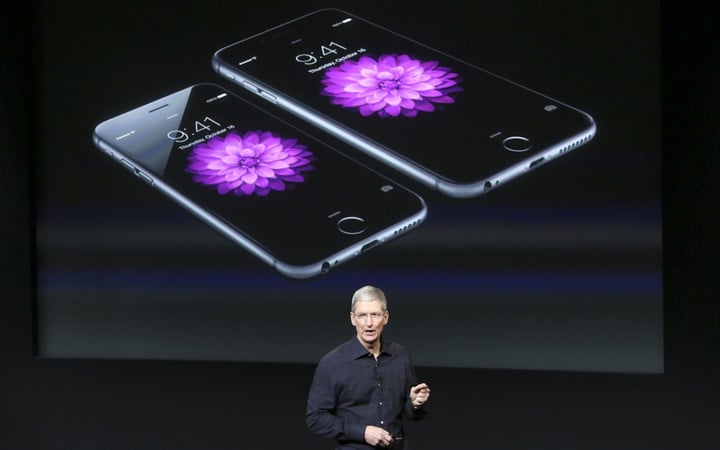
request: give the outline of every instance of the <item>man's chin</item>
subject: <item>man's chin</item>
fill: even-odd
[[[363,333],[360,335],[365,342],[373,342],[377,341],[378,336],[377,331],[375,331],[371,333]]]
[[[372,332],[370,333],[366,332],[362,332],[360,336],[362,340],[368,343],[372,343],[376,341],[378,339],[378,335],[377,332]]]

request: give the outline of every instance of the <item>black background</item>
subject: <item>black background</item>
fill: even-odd
[[[681,8],[663,9],[663,182],[665,282],[665,338],[666,372],[662,375],[643,375],[423,368],[420,376],[433,381],[433,408],[426,422],[409,430],[419,448],[716,448],[718,440],[708,429],[718,415],[717,291],[712,264],[717,242],[717,190],[713,177],[717,167],[716,85],[717,43],[701,12],[688,13]],[[301,419],[312,366],[303,364],[254,364],[209,362],[46,360],[33,358],[32,310],[33,222],[31,202],[32,151],[42,130],[35,128],[33,118],[44,85],[32,40],[41,27],[33,21],[30,8],[24,17],[5,17],[19,33],[3,36],[3,107],[3,131],[4,162],[1,166],[3,216],[2,350],[8,364],[0,374],[3,430],[0,439],[5,448],[136,448],[331,448],[329,444],[307,433]],[[148,76],[149,84],[138,89],[138,98],[147,99],[168,88],[167,82]],[[93,87],[100,91],[121,83],[108,74],[109,85]],[[100,21],[108,10],[98,3],[95,12]],[[532,3],[529,8],[553,8],[553,3]],[[153,58],[149,56],[136,70],[147,70]],[[119,43],[132,26],[117,30]],[[287,16],[293,16],[299,5],[287,8]],[[569,18],[557,9],[558,22]],[[185,18],[194,16],[188,9],[180,12]],[[71,61],[82,61],[82,55],[72,55]]]

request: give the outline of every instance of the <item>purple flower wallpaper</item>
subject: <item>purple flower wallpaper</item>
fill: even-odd
[[[329,68],[324,73],[322,94],[331,97],[331,103],[348,108],[357,108],[362,116],[369,116],[376,113],[382,117],[395,117],[400,116],[415,117],[419,111],[430,112],[435,110],[434,104],[447,104],[456,102],[449,94],[463,90],[459,85],[458,74],[452,72],[450,68],[440,67],[438,61],[421,61],[406,55],[385,54],[376,59],[365,55],[357,61],[347,60],[338,66]]]
[[[222,195],[231,193],[237,196],[246,196],[253,195],[266,196],[272,191],[284,191],[287,187],[306,180],[301,173],[315,169],[311,164],[314,159],[312,152],[308,151],[306,146],[298,144],[295,139],[283,139],[270,132],[258,131],[248,131],[242,136],[233,131],[224,138],[216,136],[207,142],[194,147],[188,157],[189,163],[186,170],[193,175],[193,180],[206,186],[213,187]]]

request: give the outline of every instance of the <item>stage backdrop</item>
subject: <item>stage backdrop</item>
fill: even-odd
[[[321,7],[318,2],[83,2],[47,3],[36,9],[35,40],[34,204],[36,221],[35,300],[37,355],[52,358],[160,359],[314,363],[328,349],[352,335],[348,314],[352,291],[367,283],[383,288],[389,296],[391,317],[385,336],[403,343],[421,366],[655,373],[663,371],[660,74],[659,8],[656,2],[513,2],[504,4],[428,2],[336,2],[338,7],[588,112],[597,122],[597,135],[589,143],[496,189],[473,198],[455,199],[438,193],[296,119],[218,76],[210,66],[214,50]],[[415,229],[311,280],[287,279],[220,235],[97,149],[90,138],[97,123],[198,82],[215,82],[264,108],[421,196],[428,206],[427,220]],[[478,162],[468,141],[467,165]],[[277,214],[289,231],[294,219]]]

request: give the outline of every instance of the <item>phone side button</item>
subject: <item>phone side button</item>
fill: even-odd
[[[260,94],[263,98],[269,101],[274,104],[278,103],[276,97],[264,91],[261,91]]]
[[[124,159],[121,159],[120,162],[124,167],[132,172],[135,172],[135,168],[131,163]]]
[[[142,180],[152,186],[154,185],[153,179],[147,175],[142,172],[138,171],[136,171],[136,175]]]
[[[251,83],[247,81],[243,81],[242,84],[243,87],[252,92],[256,94],[260,94],[260,90],[256,86]]]

